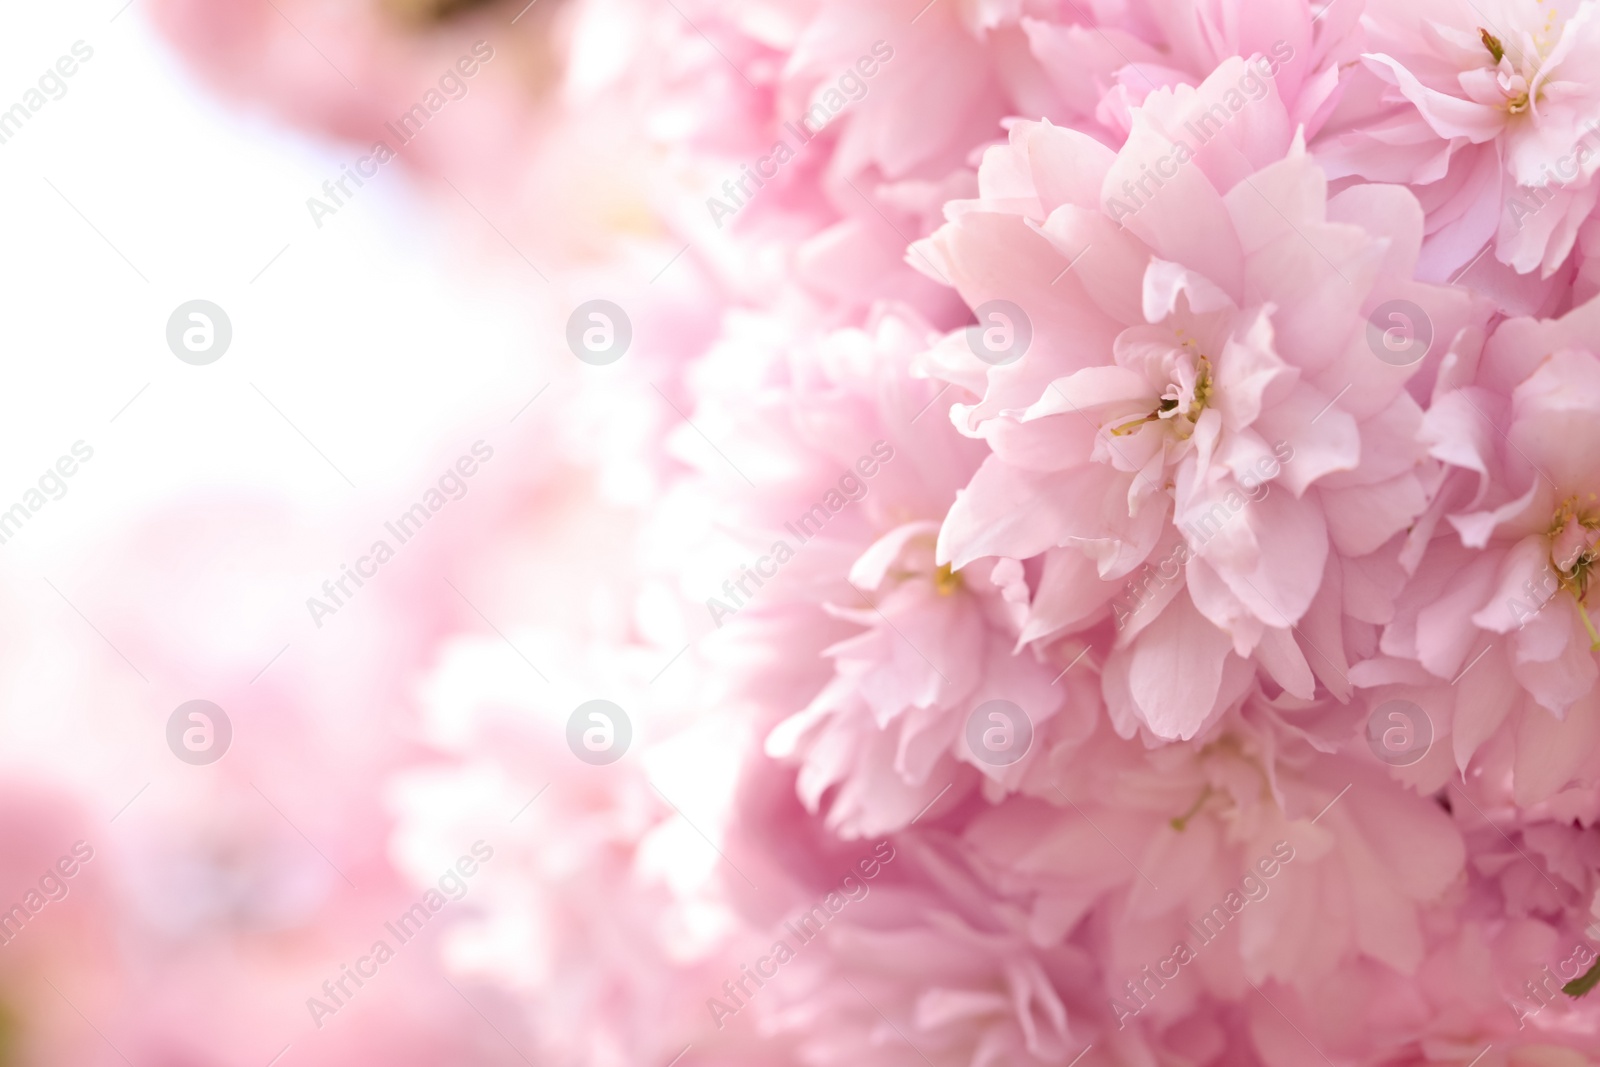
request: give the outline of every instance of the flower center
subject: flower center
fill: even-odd
[[[1114,436],[1121,436],[1135,432],[1144,425],[1165,420],[1172,424],[1180,439],[1187,439],[1192,433],[1196,422],[1208,403],[1213,387],[1211,366],[1208,358],[1201,354],[1191,364],[1186,357],[1180,368],[1177,379],[1167,385],[1154,409],[1147,414],[1112,428],[1110,432]],[[1192,377],[1184,372],[1189,366],[1193,368]]]
[[[954,571],[950,564],[935,565],[936,540],[931,536],[918,536],[908,541],[899,557],[887,572],[887,577],[899,583],[928,581],[940,597],[950,596],[964,589],[965,583],[962,575]]]
[[[1207,783],[1201,793],[1188,810],[1181,815],[1169,820],[1169,825],[1176,831],[1181,833],[1185,831],[1188,823],[1201,809],[1213,792],[1211,785]]]
[[[1570,498],[1561,504],[1554,515],[1547,535],[1550,541],[1549,562],[1558,579],[1559,587],[1572,595],[1591,640],[1591,650],[1600,650],[1600,634],[1587,613],[1585,602],[1600,554],[1600,514],[1579,509],[1575,498]]]
[[[1504,41],[1485,27],[1479,27],[1480,40],[1492,59],[1499,91],[1503,97],[1502,106],[1509,115],[1523,114],[1531,110],[1538,97],[1531,87],[1538,79],[1540,68],[1553,41],[1560,37],[1556,11],[1545,11],[1542,31],[1536,28],[1524,36],[1524,40],[1532,43],[1535,50],[1531,55],[1508,54]]]

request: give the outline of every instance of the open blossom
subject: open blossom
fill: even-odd
[[[1360,0],[1317,11],[1301,0],[1205,0],[1191,4],[1137,3],[1089,10],[1068,4],[1042,17],[1025,17],[1022,24],[1045,73],[1064,99],[1064,120],[1089,132],[1098,124],[1110,144],[1120,144],[1131,128],[1132,110],[1158,89],[1199,84],[1225,60],[1242,56],[1257,76],[1243,90],[1255,97],[1272,81],[1292,120],[1314,136],[1340,97],[1343,71],[1358,55]]]
[[[1516,1028],[1509,1010],[1491,1019],[1473,982],[1435,982],[1440,958],[1454,949],[1441,910],[1461,883],[1465,849],[1446,811],[1355,758],[1322,759],[1298,732],[1258,705],[1203,751],[1177,744],[1152,751],[1103,729],[1077,754],[1053,761],[1061,783],[990,805],[932,813],[892,839],[899,859],[864,903],[844,909],[763,1002],[777,1031],[799,1036],[807,1061],[824,1064],[852,1061],[913,1062],[918,1051],[935,1063],[1068,1063],[1092,1044],[1086,1063],[1133,1063],[1162,1049],[1212,1050],[1194,1062],[1295,1064],[1307,1038],[1280,1035],[1280,1006],[1317,1045],[1353,1057],[1402,1046],[1419,1033],[1458,1033],[1461,1015],[1484,1014],[1482,1032],[1500,1040]],[[782,776],[754,768],[740,807],[746,824],[736,839],[738,863],[781,838],[787,874],[804,885],[823,880],[839,862],[792,806],[761,799],[782,789]],[[1376,1027],[1351,1026],[1349,1015],[1318,1013],[1328,998],[1358,997]],[[1438,989],[1432,1005],[1407,991],[1424,973]]]
[[[1015,9],[969,0],[929,5],[923,0],[806,3],[711,0],[684,5],[684,13],[717,44],[714,52],[673,10],[638,0],[641,16],[660,20],[662,32],[684,40],[683,57],[656,74],[647,101],[671,165],[670,187],[685,194],[664,209],[675,232],[691,243],[741,302],[803,304],[822,322],[858,324],[879,299],[906,303],[942,327],[956,324],[962,314],[957,301],[903,262],[904,243],[937,227],[944,201],[971,193],[971,155],[996,137],[1005,115],[1058,110],[1058,95],[1030,51]],[[639,66],[648,70],[658,42],[643,41]],[[1040,14],[1051,5],[1031,0],[1028,14]]]
[[[1318,646],[1293,628],[1314,613],[1318,594],[1347,561],[1376,551],[1421,513],[1427,500],[1416,433],[1422,412],[1404,385],[1414,370],[1374,358],[1365,312],[1395,297],[1425,306],[1439,336],[1452,338],[1473,312],[1468,296],[1409,280],[1422,219],[1414,201],[1401,190],[1361,188],[1331,197],[1274,94],[1249,104],[1234,86],[1249,72],[1233,59],[1198,88],[1153,94],[1137,113],[1128,145],[1115,154],[1087,137],[1045,124],[1017,123],[1008,146],[990,151],[980,173],[980,200],[950,205],[948,224],[913,255],[953,283],[973,308],[1007,300],[1031,323],[1031,346],[986,371],[978,403],[956,408],[958,425],[994,450],[954,505],[941,531],[939,559],[960,569],[983,557],[1044,558],[1047,573],[1029,609],[1046,630],[1081,628],[1105,616],[1127,577],[1175,538],[1183,543],[1184,575],[1120,630],[1107,673],[1106,698],[1123,729],[1140,721],[1159,737],[1193,737],[1221,708],[1244,659],[1252,657],[1281,689],[1310,698],[1318,679],[1338,693],[1344,688],[1338,629],[1313,622]]]
[[[909,1067],[921,1056],[937,1064],[1067,1064],[1090,1043],[1081,1026],[1074,1025],[1057,982],[1072,970],[1087,978],[1086,954],[1074,953],[1072,960],[1047,963],[1021,936],[979,930],[916,893],[880,902],[901,912],[900,922],[871,927],[849,920],[825,931],[826,944],[796,964],[795,988],[776,992],[782,999],[769,1013],[769,1026],[779,1033],[799,1035],[803,1060],[818,1067],[870,1061]]]
[[[725,447],[749,467],[758,491],[736,478],[715,510],[739,508],[744,544],[726,549],[749,559],[706,605],[726,641],[766,645],[779,627],[786,659],[805,654],[832,668],[819,677],[763,673],[745,689],[774,723],[765,745],[770,756],[799,765],[798,790],[810,809],[825,812],[827,827],[849,839],[902,828],[937,799],[951,805],[981,786],[999,796],[1033,772],[1045,745],[1002,764],[975,757],[968,740],[968,720],[982,704],[1000,699],[1025,708],[1037,733],[1082,732],[1093,715],[1071,716],[1072,726],[1052,718],[1082,676],[1054,685],[1062,667],[1033,652],[1015,654],[1026,592],[1020,567],[1010,561],[989,561],[958,576],[934,558],[940,522],[983,451],[948,425],[949,390],[909,376],[910,363],[936,335],[907,309],[884,307],[861,329],[836,330],[771,366],[753,398],[747,382],[711,372],[698,420],[713,427],[732,421]],[[754,358],[749,345],[726,349],[748,372]],[[712,472],[727,473],[726,462],[712,455]]]
[[[746,870],[760,862],[763,891],[743,916],[754,928],[792,935],[796,924],[781,924],[822,902],[846,872],[861,871],[863,887],[847,904],[816,915],[780,976],[752,999],[766,1032],[794,1041],[801,1061],[816,1067],[865,1062],[899,1065],[1068,1064],[1095,1036],[1099,1004],[1093,990],[1093,958],[1080,947],[1057,946],[1048,951],[1030,937],[1016,908],[997,909],[998,897],[978,881],[942,831],[930,840],[916,828],[871,846],[872,863],[861,865],[866,843],[840,843],[818,825],[795,799],[787,774],[752,765],[746,769],[728,852]]]
[[[1566,262],[1600,192],[1593,180],[1600,158],[1600,11],[1592,0],[1562,4],[1533,0],[1430,0],[1369,5],[1365,65],[1378,85],[1364,88],[1360,120],[1332,141],[1325,155],[1332,175],[1357,174],[1370,180],[1410,184],[1429,210],[1428,245],[1423,258],[1426,275],[1443,279],[1469,264],[1487,244],[1513,270],[1548,277]]]
[[[1363,684],[1412,684],[1419,687],[1411,699],[1430,704],[1461,768],[1506,725],[1513,743],[1517,802],[1536,804],[1574,781],[1591,777],[1600,731],[1595,700],[1600,635],[1589,596],[1592,570],[1600,551],[1600,475],[1591,438],[1600,422],[1600,361],[1590,348],[1600,319],[1600,305],[1592,301],[1557,320],[1508,319],[1491,335],[1476,362],[1464,363],[1442,379],[1420,435],[1448,472],[1431,517],[1445,519],[1382,634],[1381,657],[1357,669]],[[1428,677],[1446,682],[1468,675],[1470,686],[1428,686]]]

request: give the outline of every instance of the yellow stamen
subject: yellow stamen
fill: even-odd
[[[1591,651],[1600,651],[1600,633],[1586,611],[1587,592],[1600,555],[1592,538],[1588,544],[1565,569],[1558,564],[1552,552],[1547,561],[1559,579],[1559,587],[1572,595],[1582,620],[1591,640]],[[1591,512],[1578,511],[1575,498],[1569,498],[1561,504],[1553,518],[1548,536],[1553,540],[1560,536],[1571,522],[1575,522],[1592,535],[1600,531],[1600,519]]]
[[[1198,359],[1197,370],[1192,402],[1185,415],[1192,425],[1208,402],[1212,387],[1211,368],[1208,358],[1202,355]],[[1178,398],[1166,397],[1159,401],[1157,407],[1148,414],[1112,428],[1108,431],[1114,436],[1124,436],[1151,422],[1159,422],[1176,410],[1179,403]],[[1191,346],[1192,342],[1185,339],[1184,346]],[[1180,431],[1180,435],[1184,437],[1189,435]]]
[[[1481,39],[1497,65],[1504,56],[1504,48],[1502,42],[1485,28],[1480,28]]]
[[[1114,436],[1122,436],[1133,432],[1143,425],[1160,420],[1160,413],[1152,413],[1111,429],[1110,433]]]
[[[1211,366],[1207,357],[1201,355],[1200,359],[1194,393],[1194,403],[1189,414],[1191,419],[1195,419],[1208,402],[1213,383],[1212,378]]]
[[[1211,794],[1212,788],[1208,783],[1190,809],[1180,816],[1169,820],[1169,824],[1176,832],[1183,832],[1189,822],[1199,811]]]

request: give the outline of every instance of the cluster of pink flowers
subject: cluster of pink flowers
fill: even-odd
[[[723,450],[688,478],[735,549],[708,604],[721,661],[756,737],[730,818],[728,862],[766,872],[740,909],[754,935],[801,908],[880,837],[899,853],[865,903],[844,908],[775,980],[708,990],[707,1027],[746,1000],[781,1053],[814,1064],[1577,1064],[1600,1052],[1600,1009],[1562,990],[1595,961],[1600,749],[1596,624],[1585,598],[1600,551],[1600,291],[1590,251],[1600,237],[1600,10],[1590,3],[1231,0],[1185,4],[935,3],[712,5],[655,15],[701,55],[715,136],[685,137],[674,149],[734,178],[674,221],[689,246],[765,282],[729,309],[723,341],[685,364],[697,423]],[[878,441],[894,458],[828,497]]]
[[[612,115],[644,172],[629,203],[646,208],[685,331],[638,329],[633,353],[670,411],[649,447],[650,489],[628,500],[633,539],[578,557],[608,578],[583,619],[544,617],[532,657],[569,675],[535,699],[494,680],[517,665],[493,636],[454,647],[435,677],[430,739],[458,764],[427,788],[500,811],[526,783],[555,782],[528,819],[526,854],[508,856],[523,891],[498,895],[461,965],[518,995],[547,1055],[582,1064],[1182,1065],[1575,1067],[1600,1057],[1600,1000],[1579,997],[1600,946],[1600,617],[1586,603],[1600,538],[1600,12],[1598,0],[570,0],[556,17],[567,88],[547,125]],[[627,697],[636,751],[605,767],[573,762],[555,724],[599,686]],[[463,800],[409,820],[413,836],[477,818]],[[581,63],[610,34],[602,78]]]

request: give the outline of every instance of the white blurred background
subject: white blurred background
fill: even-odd
[[[330,529],[363,497],[380,502],[415,491],[418,470],[448,438],[474,434],[478,423],[502,425],[550,377],[525,309],[539,280],[474,256],[487,245],[448,234],[399,166],[384,167],[341,211],[314,226],[305,201],[364,151],[359,146],[323,141],[222,107],[190,77],[144,19],[139,1],[6,5],[0,19],[0,108],[11,106],[79,40],[94,51],[53,99],[0,148],[0,187],[8,220],[0,263],[0,350],[6,371],[0,402],[0,510],[13,504],[79,439],[95,450],[61,499],[50,503],[0,549],[0,574],[23,586],[42,577],[67,584],[110,527],[162,500],[215,486],[261,487]],[[206,367],[184,364],[166,347],[166,322],[176,306],[195,298],[216,302],[230,316],[234,338],[224,358]],[[346,548],[330,544],[330,570]]]

